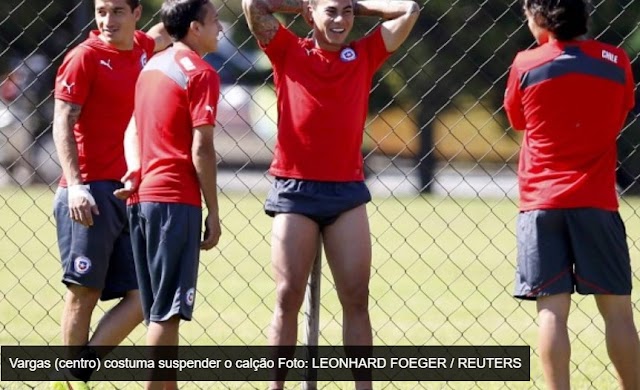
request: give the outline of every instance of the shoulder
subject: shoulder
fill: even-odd
[[[61,65],[60,64],[59,72],[66,68],[66,71],[70,71],[91,68],[91,65],[96,63],[97,53],[96,54],[97,49],[88,44],[84,41],[67,52]]]
[[[273,50],[277,50],[283,48],[287,48],[293,46],[304,46],[304,42],[308,39],[301,38],[294,33],[282,24],[279,24],[276,32],[272,40],[266,45],[260,44],[261,48],[268,53]]]
[[[562,53],[559,49],[550,45],[546,44],[535,48],[518,52],[514,59],[512,66],[514,68],[519,72],[526,72],[532,69],[551,61],[557,57]]]
[[[89,40],[85,40],[67,52],[65,59],[82,58],[89,58],[95,56],[97,49],[91,45],[90,46]]]
[[[155,40],[150,36],[144,32],[140,30],[136,30],[134,33],[134,44],[140,47],[144,50],[152,53],[155,46]]]
[[[584,49],[590,57],[594,57],[598,59],[605,60],[621,66],[625,63],[629,62],[628,56],[625,50],[621,48],[595,40],[590,40],[583,45]]]
[[[208,63],[194,52],[189,50],[177,50],[174,57],[176,63],[183,72],[188,75],[192,75],[203,72],[212,71],[216,72]]]

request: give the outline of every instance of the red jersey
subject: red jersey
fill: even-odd
[[[112,180],[119,181],[126,171],[123,143],[124,133],[132,115],[135,83],[142,68],[153,54],[155,43],[151,37],[140,31],[134,33],[134,48],[128,51],[116,49],[98,38],[99,31],[91,31],[89,38],[68,53],[58,71],[55,84],[54,97],[58,99],[82,106],[81,113],[74,127],[74,134],[77,145],[79,167],[83,182],[103,180]],[[66,180],[63,174],[60,183],[62,187],[66,186]]]
[[[200,186],[192,159],[193,128],[200,126],[215,124],[220,87],[220,80],[216,71],[193,51],[169,49],[153,58],[143,70],[136,85],[134,114],[139,136],[141,165],[141,182],[138,190],[129,203],[147,202],[180,203],[201,206]]]
[[[270,173],[275,176],[311,180],[340,182],[364,180],[363,163],[361,148],[371,86],[373,75],[390,55],[386,50],[379,27],[369,35],[344,47],[340,51],[332,52],[316,48],[313,40],[298,37],[281,25],[274,38],[264,49],[273,66],[275,88],[278,99],[277,105],[278,117],[278,134]]]
[[[505,109],[513,128],[525,131],[520,154],[518,172],[520,192],[520,210],[591,207],[614,211],[619,208],[615,186],[615,173],[617,156],[616,139],[634,102],[634,83],[629,59],[623,50],[594,40],[564,42],[551,42],[534,49],[518,53],[511,67],[504,103]]]

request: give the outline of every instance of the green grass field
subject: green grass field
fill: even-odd
[[[531,382],[380,383],[376,388],[482,389],[544,388],[535,350],[536,335],[535,303],[517,301],[511,297],[515,257],[515,237],[513,231],[517,211],[514,199],[468,200],[434,197],[417,197],[408,199],[376,198],[369,206],[374,253],[370,304],[375,345],[532,345]],[[222,192],[220,200],[223,234],[218,248],[202,255],[194,321],[181,326],[182,345],[264,345],[274,298],[274,285],[270,270],[270,219],[262,211],[263,194]],[[59,319],[64,288],[61,283],[54,226],[51,215],[53,193],[47,186],[27,189],[7,188],[0,190],[0,344],[60,344]],[[569,331],[573,341],[572,365],[574,389],[617,389],[604,344],[603,325],[592,299],[575,296]],[[320,344],[341,344],[341,313],[328,268],[323,266]],[[640,272],[638,248],[633,240],[640,230],[640,201],[626,198],[622,203],[621,213],[627,224],[637,285]],[[222,384],[185,384],[185,388],[265,388],[264,384],[234,383]],[[140,325],[127,341],[131,344],[144,344],[144,327]],[[117,383],[115,387],[102,382],[96,388],[140,388],[137,384]],[[322,383],[323,388],[353,388],[350,383]],[[2,382],[1,388],[28,388],[27,384]],[[304,338],[303,317],[300,316],[300,343]],[[101,311],[109,308],[101,304]]]

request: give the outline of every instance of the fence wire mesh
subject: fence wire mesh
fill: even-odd
[[[543,388],[541,369],[537,361],[535,304],[520,303],[511,297],[515,261],[516,171],[519,136],[509,128],[501,104],[508,67],[516,52],[533,44],[518,1],[420,0],[421,18],[407,42],[390,59],[374,79],[363,148],[369,186],[375,199],[369,204],[373,246],[370,305],[375,345],[532,345],[531,381],[527,383],[490,382],[386,383],[378,387],[480,389]],[[92,1],[60,0],[4,1],[0,4],[0,344],[7,345],[61,344],[60,321],[64,293],[51,206],[60,171],[51,136],[53,76],[67,50],[82,41],[92,27],[93,7]],[[273,82],[269,64],[248,31],[239,0],[216,0],[225,29],[219,52],[205,58],[219,70],[223,84],[215,142],[219,158],[219,185],[223,236],[217,249],[202,254],[194,320],[181,327],[181,345],[264,345],[274,302],[274,286],[270,266],[270,220],[263,212],[262,203],[272,179],[265,173],[273,151],[276,115]],[[610,389],[618,385],[604,345],[604,325],[591,298],[574,297],[569,326],[572,345],[571,371],[574,388]],[[640,130],[634,117],[619,138],[619,182],[622,216],[626,223],[636,286],[640,275],[638,234],[640,227],[638,192]],[[627,50],[638,80],[640,37],[637,20],[640,3],[629,0],[592,2],[592,35]],[[319,344],[340,345],[342,316],[331,276],[326,266],[322,271]],[[140,27],[152,25],[161,1],[143,1],[145,13]],[[189,383],[186,388],[265,387],[254,383],[231,384]],[[360,36],[378,23],[377,19],[363,18],[357,21],[353,36]],[[309,31],[300,19],[289,15],[282,20],[302,35]],[[143,345],[145,328],[141,324],[124,343]],[[98,388],[140,388],[136,383],[101,383]],[[94,323],[110,306],[101,303],[94,316]],[[0,387],[45,386],[41,384],[3,383]],[[320,383],[321,388],[351,387],[344,383]],[[299,339],[303,342],[304,316],[300,317]]]

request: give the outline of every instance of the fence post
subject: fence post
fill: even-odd
[[[320,297],[321,270],[322,256],[322,236],[319,234],[316,256],[312,270],[309,276],[305,297],[306,342],[305,343],[307,347],[317,346],[319,338],[319,319]],[[317,372],[308,367],[306,380],[301,387],[305,390],[317,390]],[[306,350],[312,352],[311,347]]]

